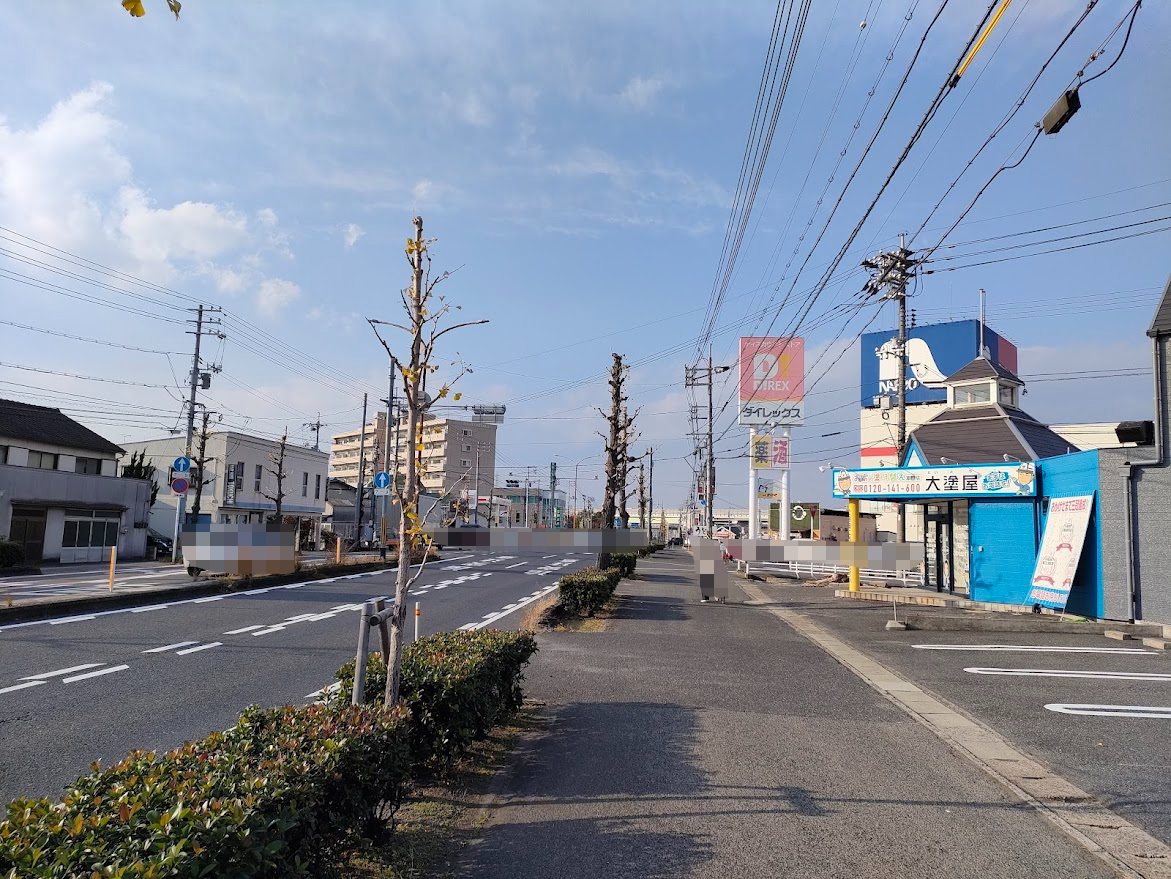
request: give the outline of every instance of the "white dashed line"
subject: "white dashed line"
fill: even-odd
[[[3,694],[29,688],[41,685],[48,682],[42,680],[35,680],[15,685],[4,688],[0,688],[0,694]]]
[[[506,569],[511,569],[525,565],[528,562],[522,561],[512,565],[506,566]]]
[[[106,663],[87,663],[41,674],[26,676],[20,679],[27,681],[44,679],[71,674],[71,673],[99,667]]]
[[[1171,707],[1159,706],[1100,705],[1094,704],[1063,703],[1045,704],[1047,710],[1065,714],[1107,717],[1162,719],[1171,719]]]
[[[277,625],[251,632],[252,636],[260,636],[284,630],[285,626],[283,625]]]
[[[913,649],[930,650],[975,651],[1006,651],[1092,653],[1136,655],[1155,655],[1154,651],[1138,648],[1088,647],[1027,645],[967,645],[945,644],[914,644]]]
[[[965,672],[979,675],[1024,676],[1113,680],[1145,681],[1152,682],[1171,682],[1171,674],[1128,672],[1045,669],[977,667],[964,668]]]
[[[121,665],[102,669],[75,676],[64,678],[63,682],[67,684],[113,673],[128,669],[129,665]]]
[[[139,608],[135,608],[130,610],[131,613],[144,613],[157,610],[166,609],[170,606],[163,603],[163,605],[158,605]],[[202,601],[202,599],[197,599],[193,601]]]
[[[259,629],[265,628],[265,626],[257,624],[244,627],[224,632],[223,634],[228,635],[242,634]]]
[[[222,646],[222,642],[213,642],[177,651],[176,655],[182,656],[220,646]]]
[[[142,651],[143,654],[149,654],[167,652],[176,649],[199,643],[198,641],[189,641],[178,642],[165,646]]]
[[[217,595],[194,599],[193,603],[206,603],[218,601],[222,600],[227,596],[221,595]]]
[[[58,625],[96,619],[92,613],[88,615],[84,615],[76,616],[55,620],[49,622],[50,625]]]

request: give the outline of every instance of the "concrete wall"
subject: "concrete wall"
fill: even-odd
[[[147,521],[150,495],[150,483],[144,480],[78,474],[57,470],[46,470],[0,464],[0,537],[9,535],[12,505],[27,502],[47,508],[43,560],[48,561],[60,560],[64,508],[89,508],[106,505],[126,508],[121,514],[121,523],[126,532],[119,537],[119,556],[126,559],[139,559],[145,557],[146,533],[145,525]]]

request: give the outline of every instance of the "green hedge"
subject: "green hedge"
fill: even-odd
[[[591,566],[561,577],[559,583],[559,601],[562,608],[567,613],[578,616],[591,616],[603,607],[613,594],[622,576],[616,566],[601,571]]]
[[[531,634],[487,630],[439,632],[404,647],[400,697],[410,709],[412,757],[417,768],[427,768],[443,775],[477,738],[482,738],[491,728],[522,705],[523,669],[538,648]],[[382,704],[386,683],[386,669],[381,653],[372,653],[367,662],[365,697],[368,703]],[[350,661],[335,674],[342,686],[335,698],[343,704],[351,700],[355,662]]]
[[[610,555],[608,567],[618,571],[620,578],[630,578],[634,575],[638,557],[636,553],[618,553]]]
[[[0,876],[63,879],[98,877],[253,877],[321,875],[364,832],[376,827],[379,806],[396,806],[410,770],[408,711],[400,707],[392,710],[315,706],[246,710],[235,727],[162,755],[137,751],[113,767],[96,769],[73,784],[60,804],[47,799],[21,799],[9,804],[9,818],[0,824]]]
[[[24,564],[25,559],[23,548],[20,544],[4,539],[0,539],[0,568],[13,567]]]

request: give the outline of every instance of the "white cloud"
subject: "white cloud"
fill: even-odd
[[[648,109],[666,85],[663,80],[656,78],[645,78],[637,75],[629,81],[618,96],[620,104],[630,110],[639,111]]]
[[[351,250],[365,233],[361,226],[355,223],[349,223],[344,230],[344,243],[347,250]]]
[[[138,261],[144,263],[165,263],[173,260],[200,261],[214,259],[245,245],[250,238],[246,218],[234,211],[211,204],[196,202],[183,202],[170,208],[154,208],[145,192],[135,187],[125,187],[120,194],[117,205],[121,215],[117,228],[124,239],[127,250]]]
[[[446,117],[453,117],[466,124],[475,127],[488,127],[494,120],[494,114],[483,97],[474,93],[468,93],[461,95],[457,95],[444,91],[439,94],[437,102],[437,108],[440,115]]]
[[[267,227],[274,227],[278,225],[279,221],[277,214],[272,208],[262,208],[257,213],[257,217],[261,224]]]
[[[294,282],[282,279],[267,279],[261,282],[257,296],[257,308],[259,312],[269,317],[275,316],[286,307],[301,297],[302,293],[301,288]]]

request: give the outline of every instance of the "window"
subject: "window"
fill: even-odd
[[[101,469],[101,459],[84,457],[77,457],[75,460],[75,472],[80,474],[95,475],[100,475]]]
[[[981,383],[957,386],[954,391],[956,404],[987,403],[991,401],[991,397],[989,383]]]
[[[1002,385],[999,389],[999,400],[1001,404],[1012,406],[1016,406],[1016,399],[1015,388],[1009,385]]]
[[[58,458],[57,454],[30,450],[28,454],[28,467],[43,469],[57,469]]]
[[[320,499],[321,483],[321,475],[317,474],[315,477],[315,486],[314,499]]]
[[[102,548],[117,545],[120,529],[120,519],[110,517],[115,514],[85,510],[66,510],[62,538],[62,547],[71,549],[78,548]]]
[[[469,444],[465,444],[463,449],[466,453],[472,451],[472,446]]]
[[[308,497],[308,490],[309,476],[308,472],[303,472],[302,497]]]
[[[8,446],[0,446],[0,464],[6,464],[7,460]]]
[[[461,462],[461,466],[465,467],[465,468],[470,466],[470,462],[467,460],[462,460]]]
[[[262,469],[262,465],[258,464],[255,467],[254,488],[254,492],[258,493],[261,491]]]
[[[462,433],[464,437],[470,436],[470,431],[466,429],[465,428]]]

